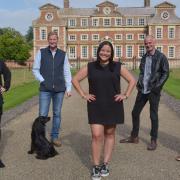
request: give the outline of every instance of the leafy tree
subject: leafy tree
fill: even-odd
[[[1,31],[0,32],[3,34],[0,34],[0,58],[6,60],[13,60],[19,63],[24,63],[30,56],[30,48],[29,44],[28,44],[23,36],[17,31],[11,28],[5,28]]]
[[[30,25],[26,35],[25,36],[26,40],[31,47],[33,47],[33,27],[31,26]]]

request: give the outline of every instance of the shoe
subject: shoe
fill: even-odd
[[[57,147],[63,146],[62,145],[62,144],[60,140],[58,139],[54,139],[53,141],[52,139],[52,144]]]
[[[118,142],[123,143],[133,143],[138,144],[139,142],[139,138],[138,137],[134,137],[130,136],[130,137],[123,139]]]
[[[0,168],[4,168],[5,166],[1,160],[0,161]]]
[[[103,163],[101,166],[101,168],[100,173],[102,177],[107,177],[109,175],[109,171],[108,164],[107,163]]]
[[[156,140],[151,140],[151,143],[148,144],[147,149],[148,150],[156,150],[157,146],[157,144]]]
[[[180,161],[180,156],[177,156],[175,159],[178,161]]]
[[[101,168],[100,166],[94,166],[92,170],[91,179],[94,180],[101,180],[101,176],[100,172]]]

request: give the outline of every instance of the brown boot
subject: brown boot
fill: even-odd
[[[139,142],[139,138],[138,137],[134,137],[130,136],[130,137],[123,139],[118,142],[123,143],[133,143],[138,144]]]
[[[147,149],[148,150],[156,150],[157,146],[157,144],[156,140],[151,140],[151,143],[148,144]]]
[[[57,147],[63,146],[62,145],[62,144],[60,140],[59,139],[55,139],[53,140],[52,141],[53,145]]]
[[[175,159],[178,161],[180,161],[180,156],[177,156]]]

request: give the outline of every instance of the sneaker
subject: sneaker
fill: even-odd
[[[91,176],[92,180],[101,180],[101,176],[100,171],[100,169],[101,171],[100,166],[94,166],[92,170],[92,172]]]
[[[60,140],[59,139],[56,139],[52,140],[53,145],[57,147],[60,147],[62,144]]]
[[[109,175],[109,171],[108,164],[107,163],[103,163],[101,166],[101,168],[100,173],[102,177],[107,177]]]

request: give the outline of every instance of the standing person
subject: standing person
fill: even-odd
[[[113,47],[111,43],[107,41],[103,41],[99,46],[97,52],[97,60],[94,62],[90,62],[87,66],[82,68],[74,77],[72,82],[74,86],[80,95],[87,101],[88,117],[92,135],[92,158],[93,162],[92,177],[93,180],[100,180],[102,176],[108,176],[109,174],[108,164],[111,158],[112,151],[115,143],[115,134],[116,124],[120,124],[124,122],[124,117],[123,100],[127,99],[130,95],[135,85],[135,81],[133,77],[128,70],[121,66],[120,62],[113,62],[114,52]],[[80,85],[80,81],[87,77],[88,77],[89,87],[89,93],[85,92]],[[120,84],[120,79],[121,75],[129,84],[124,93],[121,93]],[[102,146],[104,146],[104,151],[103,164],[100,164],[100,161]]]
[[[169,75],[169,66],[168,61],[165,55],[155,49],[155,40],[153,36],[149,35],[145,38],[144,42],[147,53],[142,57],[140,65],[140,71],[139,78],[137,84],[137,89],[138,91],[134,107],[132,113],[132,121],[133,127],[131,132],[131,136],[125,139],[120,140],[120,143],[138,143],[139,139],[138,136],[139,132],[140,120],[140,114],[148,100],[150,104],[150,108],[151,130],[150,134],[151,138],[151,142],[148,144],[147,149],[150,150],[154,150],[157,148],[158,128],[158,110],[161,90]]]
[[[57,48],[58,37],[56,33],[51,31],[48,35],[48,40],[49,46],[45,48],[40,50],[37,54],[36,58],[33,65],[33,70],[32,70],[35,77],[40,82],[39,105],[39,115],[42,116],[48,116],[49,108],[51,100],[52,98],[53,118],[51,134],[51,140],[54,145],[59,147],[61,144],[59,137],[59,132],[61,120],[61,111],[65,90],[68,98],[69,97],[71,96],[71,76],[70,67],[67,56],[65,52]]]
[[[1,119],[3,111],[3,93],[9,90],[11,81],[11,73],[9,69],[4,62],[5,61],[0,60],[0,141],[1,139]],[[0,168],[6,167],[5,166],[1,160],[0,158]],[[2,79],[2,75],[3,77],[3,82]],[[4,85],[3,83],[4,81]]]

